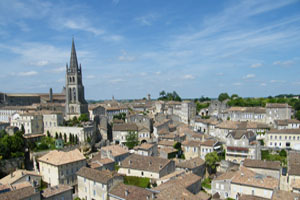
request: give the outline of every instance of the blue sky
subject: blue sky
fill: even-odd
[[[284,93],[300,93],[300,0],[250,0],[246,1],[194,0],[94,0],[86,1],[6,0],[0,0],[0,91],[29,93],[36,92],[48,92],[51,86],[55,92],[60,92],[64,84],[65,66],[70,58],[72,36],[74,36],[78,60],[82,65],[86,99],[109,99],[113,94],[117,99],[145,97],[149,92],[155,99],[161,90],[170,91],[175,90],[182,97],[187,98],[204,96],[217,97],[220,92],[236,93],[242,96],[266,96]]]

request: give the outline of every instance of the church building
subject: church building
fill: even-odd
[[[72,41],[72,45],[70,62],[70,66],[66,65],[66,91],[65,112],[65,116],[67,119],[71,119],[76,116],[77,117],[84,113],[88,114],[88,104],[85,99],[84,94],[84,87],[82,81],[82,72],[81,63],[78,67],[78,64],[76,52],[75,48],[74,39]]]

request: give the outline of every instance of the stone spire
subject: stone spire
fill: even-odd
[[[78,70],[78,63],[76,53],[74,41],[74,38],[72,38],[72,47],[71,52],[70,65],[70,69],[74,69]]]

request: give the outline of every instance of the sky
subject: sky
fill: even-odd
[[[294,0],[183,0],[108,0],[70,1],[58,0],[54,1],[40,0],[0,0],[0,92],[13,93],[48,93],[50,86],[55,93],[60,93],[65,83],[65,68],[70,59],[72,37],[74,37],[78,61],[82,66],[86,99],[109,99],[113,96],[117,99],[143,98],[149,94],[156,99],[162,90],[169,92],[175,91],[183,98],[216,97],[222,92],[247,97],[257,97],[289,93],[300,94],[300,0]]]

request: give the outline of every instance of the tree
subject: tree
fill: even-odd
[[[64,141],[66,144],[67,140],[67,136],[65,132],[64,134]]]
[[[295,115],[296,119],[300,120],[300,110],[298,110]]]
[[[232,94],[231,97],[231,99],[235,99],[239,97],[238,96],[237,94]]]
[[[287,157],[287,154],[285,150],[283,148],[279,153],[280,156],[283,157]]]
[[[205,158],[206,164],[208,167],[210,173],[215,172],[216,168],[216,164],[219,160],[219,158],[217,152],[214,151],[214,152],[209,153],[205,155]]]
[[[166,93],[164,90],[160,92],[159,95],[159,96],[163,97],[167,94]]]
[[[70,144],[73,144],[73,135],[71,133],[69,136],[69,140]]]
[[[49,130],[47,132],[47,137],[51,137]]]
[[[22,123],[21,130],[22,134],[25,134],[25,129],[23,124]]]
[[[78,119],[80,122],[85,122],[89,121],[89,117],[88,114],[84,113],[85,114],[81,114]]]
[[[55,136],[55,138],[58,139],[58,133],[56,131]]]
[[[229,93],[222,93],[218,96],[218,100],[222,102],[223,101],[230,98],[228,94]]]
[[[75,139],[75,144],[78,144],[79,140],[78,141],[78,136],[76,134]]]
[[[59,136],[59,138],[62,139],[62,133],[60,131]]]
[[[136,132],[129,132],[129,133],[126,137],[126,146],[130,149],[131,149],[138,145],[139,144],[138,135]]]

